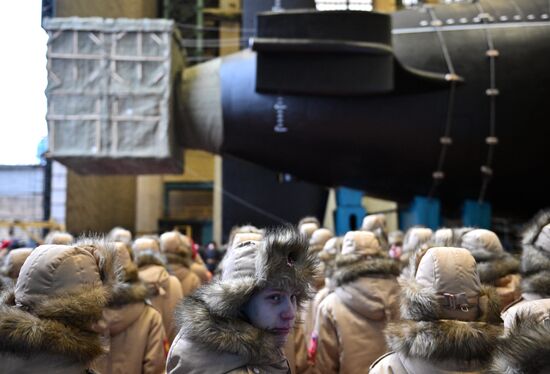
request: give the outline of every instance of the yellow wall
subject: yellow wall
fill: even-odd
[[[128,18],[153,18],[157,17],[157,1],[155,0],[65,0],[56,0],[55,7],[56,17],[68,17],[72,16],[87,17],[94,17],[117,18],[121,17]]]
[[[134,230],[136,185],[136,176],[98,176],[94,175],[88,176],[79,175],[69,170],[67,177],[66,225],[68,231],[76,234],[90,232],[106,232],[115,226],[122,226],[130,230]]]

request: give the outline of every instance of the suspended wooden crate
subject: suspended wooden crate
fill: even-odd
[[[177,143],[173,119],[173,82],[185,63],[178,43],[179,35],[173,21],[157,19],[54,18],[45,20],[43,27],[49,34],[47,58],[48,84],[46,91],[48,102],[47,118],[49,133],[49,152],[52,158],[59,161],[79,173],[110,174],[136,174],[181,172],[183,167],[183,151]]]

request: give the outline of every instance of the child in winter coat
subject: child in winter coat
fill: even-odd
[[[370,374],[404,374],[483,373],[488,369],[502,331],[499,314],[499,298],[494,289],[481,284],[476,268],[476,262],[468,250],[462,248],[444,247],[433,247],[418,255],[418,263],[412,279],[403,279],[402,285],[401,312],[403,321],[390,323],[386,331],[386,339],[391,351],[377,360],[370,368]]]
[[[246,241],[230,248],[223,262],[223,271],[220,277],[199,289],[180,304],[176,315],[182,327],[171,348],[168,358],[167,373],[197,374],[202,373],[290,373],[289,365],[282,350],[292,330],[297,312],[297,306],[307,299],[316,263],[307,253],[307,241],[293,229],[286,228],[266,233],[260,241]]]
[[[23,265],[14,290],[5,294],[0,304],[0,371],[4,374],[35,373],[53,373],[57,374],[86,373],[92,361],[104,352],[97,327],[108,298],[117,282],[117,271],[115,251],[111,245],[98,242],[83,246],[43,245],[33,250]]]
[[[336,258],[335,268],[331,281],[335,290],[323,299],[318,308],[316,323],[309,346],[309,359],[314,365],[314,372],[321,374],[339,373],[360,374],[379,356],[387,351],[383,331],[388,322],[399,318],[399,287],[396,278],[399,274],[399,264],[386,256],[374,233],[366,231],[350,231],[344,237],[341,255]]]
[[[167,341],[160,313],[156,310],[146,301],[147,293],[147,288],[138,278],[137,266],[132,262],[131,251],[124,243],[118,242],[115,245],[119,262],[123,267],[124,282],[115,288],[109,298],[109,302],[103,313],[102,324],[102,333],[107,352],[96,360],[92,366],[95,371],[102,374],[127,373],[160,374],[164,372]],[[79,244],[84,242],[79,240]]]
[[[148,287],[148,298],[151,303],[161,314],[165,331],[169,341],[172,342],[177,333],[175,322],[173,315],[177,304],[183,296],[182,288],[178,279],[168,273],[164,260],[161,255],[159,245],[155,238],[143,237],[135,240],[132,247],[135,257],[135,261],[138,268],[138,273],[139,279]]]

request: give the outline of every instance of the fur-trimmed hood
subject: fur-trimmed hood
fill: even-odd
[[[499,337],[502,333],[502,326],[479,322],[467,322],[451,320],[438,320],[436,321],[403,321],[390,323],[386,329],[386,337],[389,348],[397,353],[406,360],[420,360],[432,363],[444,363],[451,370],[464,370],[465,365],[470,370],[475,370],[489,365]]]
[[[550,209],[546,209],[537,213],[525,226],[522,233],[522,244],[530,245],[534,244],[540,232],[543,227],[550,223]]]
[[[144,302],[148,295],[148,288],[138,279],[138,270],[134,268],[132,269],[127,269],[125,272],[126,281],[118,284],[114,287],[108,303],[108,307],[120,307],[129,304],[139,302]]]
[[[41,311],[39,315],[32,314],[21,308],[16,307],[13,292],[8,292],[3,295],[3,300],[0,306],[0,354],[11,354],[23,358],[42,354],[63,356],[83,364],[89,363],[95,358],[103,353],[101,342],[98,334],[91,329],[91,324],[101,318],[105,297],[102,290],[97,288],[90,288],[74,294],[67,294],[62,297],[50,299],[44,299],[35,307]]]
[[[335,270],[332,279],[338,287],[354,281],[362,277],[375,276],[398,276],[400,271],[399,265],[395,260],[383,257],[367,256],[359,253],[351,253],[337,256],[335,262]]]
[[[166,252],[164,255],[169,268],[171,264],[181,265],[189,269],[191,267],[192,261],[191,256],[183,254]]]
[[[475,261],[467,250],[459,248],[434,247],[425,252],[420,252],[415,276],[407,278],[403,277],[399,278],[401,289],[401,312],[404,319],[416,321],[432,321],[446,318],[467,321],[477,321],[493,323],[500,323],[500,300],[495,288],[481,284],[477,275]],[[462,275],[458,278],[456,274]]]
[[[522,374],[541,374],[550,372],[550,321],[539,321],[534,318],[526,316],[518,316],[509,330],[506,336],[499,345],[498,351],[494,357],[491,373]]]
[[[540,298],[550,298],[550,252],[542,248],[539,248],[535,243],[539,234],[544,226],[550,223],[550,210],[544,210],[539,213],[525,226],[522,237],[522,246],[523,248],[521,260],[520,271],[522,275],[521,286],[523,293],[535,294]]]
[[[519,273],[520,261],[508,253],[490,254],[485,261],[478,259],[482,253],[478,253],[482,251],[471,251],[472,254],[477,262],[477,269],[481,282],[491,284],[501,278],[511,274]],[[483,255],[489,254],[484,251]]]
[[[93,325],[102,317],[102,311],[112,292],[122,278],[122,272],[115,258],[115,250],[111,245],[100,239],[88,239],[74,246],[51,245],[40,246],[34,250],[23,265],[15,289],[4,294],[0,306],[0,353],[12,355],[23,358],[36,355],[57,355],[76,363],[86,364],[103,352],[98,334]]]
[[[317,271],[318,258],[307,251],[307,240],[294,229],[289,227],[284,227],[267,232],[261,241],[246,241],[237,245],[229,250],[222,262],[223,273],[212,286],[211,293],[207,296],[213,300],[207,304],[212,307],[219,308],[215,305],[223,305],[223,308],[217,309],[224,315],[233,317],[239,315],[241,307],[252,295],[256,290],[270,287],[291,290],[296,296],[298,306],[311,297],[313,281]]]
[[[155,265],[159,266],[166,267],[166,261],[160,253],[153,250],[144,250],[136,253],[135,252],[135,256],[134,260],[138,268],[142,268],[151,265]]]
[[[478,274],[482,283],[492,284],[500,278],[504,277],[510,274],[515,274],[519,272],[520,262],[510,254],[504,251],[498,237],[491,231],[466,227],[462,228],[448,229],[441,229],[436,232],[435,237],[435,244],[450,247],[459,247],[468,249],[476,261]]]
[[[248,365],[272,365],[285,360],[277,341],[277,335],[254,326],[248,322],[242,312],[242,307],[256,291],[269,287],[279,288],[290,291],[296,295],[297,303],[304,302],[309,296],[316,264],[314,257],[308,254],[306,239],[294,229],[286,227],[267,232],[261,241],[249,241],[241,243],[230,249],[224,260],[223,273],[208,284],[200,288],[181,302],[176,312],[176,318],[180,327],[179,337],[175,343],[178,350],[196,350],[198,346],[202,352],[210,352],[214,358],[216,354],[230,356],[239,366]],[[186,365],[205,365],[205,363],[188,362],[192,358],[187,358]],[[178,351],[178,357],[195,356]]]
[[[258,328],[245,321],[241,316],[230,316],[231,304],[239,304],[242,300],[225,299],[222,305],[214,304],[216,299],[211,296],[220,292],[224,292],[223,286],[216,281],[213,283],[202,287],[181,302],[176,311],[176,316],[182,337],[207,350],[215,352],[228,353],[242,357],[245,363],[260,365],[280,361],[282,356],[281,351],[277,344],[276,335]],[[234,297],[238,296],[229,292]]]

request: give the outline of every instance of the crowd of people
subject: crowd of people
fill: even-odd
[[[293,374],[310,373],[550,373],[550,224],[550,211],[542,211],[524,228],[520,259],[506,251],[494,231],[474,228],[442,228],[436,231],[416,226],[405,232],[387,232],[384,215],[368,215],[359,229],[338,237],[313,217],[305,217],[295,226],[262,229],[248,225],[233,228],[224,253],[212,242],[199,252],[190,238],[176,231],[134,238],[129,230],[117,227],[106,235],[75,238],[69,233],[51,232],[37,248],[7,248],[0,250],[0,373],[289,373]]]

